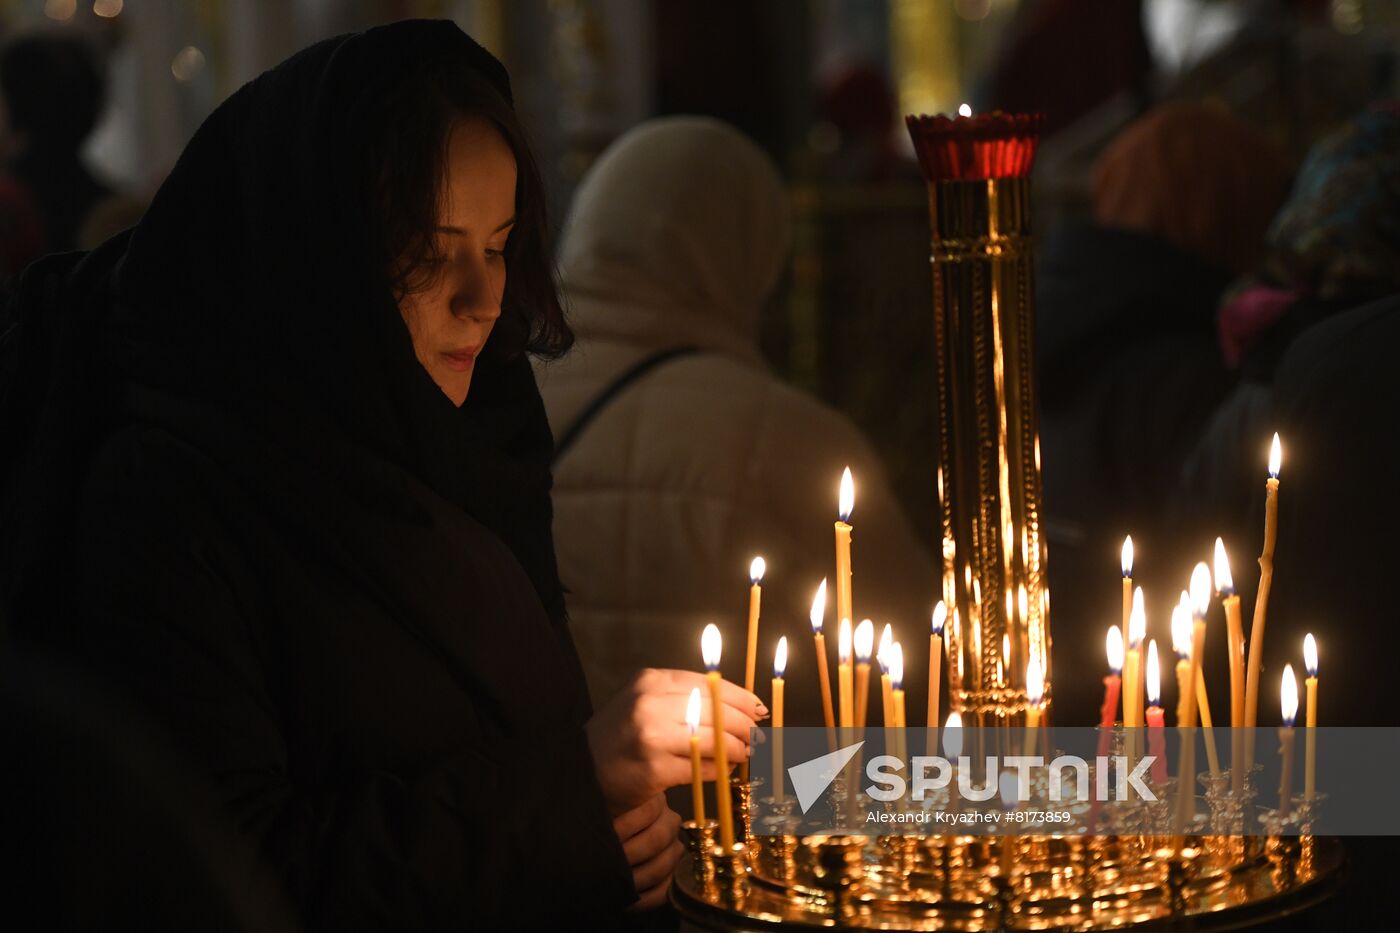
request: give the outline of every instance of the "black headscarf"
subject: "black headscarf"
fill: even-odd
[[[523,347],[526,326],[506,293],[502,317],[477,365],[466,404],[456,408],[419,364],[376,253],[374,221],[347,159],[376,128],[363,120],[371,97],[381,101],[444,57],[469,62],[491,92],[511,103],[509,79],[499,62],[451,23],[414,20],[320,42],[243,87],[204,121],[138,226],[91,254],[52,258],[32,266],[20,286],[4,341],[0,429],[16,446],[6,461],[4,588],[20,610],[49,602],[31,591],[54,582],[43,570],[62,554],[71,506],[88,458],[111,426],[134,417],[160,425],[206,449],[217,462],[230,455],[256,474],[259,458],[220,450],[222,433],[209,427],[226,418],[319,470],[330,468],[379,509],[416,510],[400,470],[499,535],[523,565],[552,618],[562,622],[563,607],[550,534],[550,431]],[[309,522],[344,503],[298,501]],[[282,486],[279,475],[254,475],[247,480],[269,492]],[[375,568],[397,565],[387,540],[384,555],[362,555]]]

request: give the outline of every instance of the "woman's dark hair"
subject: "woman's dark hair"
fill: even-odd
[[[501,315],[490,343],[495,351],[511,357],[523,351],[547,358],[558,358],[572,346],[574,337],[565,320],[557,289],[549,245],[544,186],[514,107],[491,80],[466,61],[456,58],[440,58],[423,63],[393,87],[377,89],[359,103],[350,125],[375,129],[346,155],[354,166],[353,188],[370,194],[365,208],[370,228],[379,234],[370,246],[397,300],[432,285],[438,243],[433,232],[438,223],[452,129],[463,119],[478,118],[493,124],[513,151],[517,169],[515,222],[505,249],[507,280]]]

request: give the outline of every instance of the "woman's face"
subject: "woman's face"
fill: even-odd
[[[467,398],[476,358],[483,348],[501,311],[501,302],[506,283],[505,246],[515,219],[516,163],[511,149],[496,128],[485,120],[464,120],[450,132],[444,185],[436,236],[438,263],[433,269],[430,287],[401,298],[398,306],[410,333],[417,358],[443,392],[459,407]]]

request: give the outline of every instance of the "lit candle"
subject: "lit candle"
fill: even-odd
[[[696,823],[703,826],[706,821],[705,813],[699,736],[698,732],[701,710],[701,700],[700,687],[692,688],[687,705],[686,720],[689,730],[689,743],[691,759],[693,816]]]
[[[838,508],[839,516],[835,526],[837,619],[853,619],[851,549],[852,527],[849,523],[854,503],[854,489],[851,471],[848,466],[843,472],[839,487]]]
[[[935,606],[932,615],[931,625],[926,726],[929,732],[927,739],[928,753],[931,756],[936,748],[936,737],[940,716],[941,671],[943,664],[943,633],[947,615],[947,608],[941,599]]]
[[[1101,731],[1099,736],[1098,755],[1102,757],[1108,754],[1111,731],[1117,721],[1117,712],[1122,679],[1121,674],[1124,662],[1124,647],[1120,628],[1109,626],[1106,638],[1106,653],[1110,672],[1103,680],[1105,689],[1100,721]]]
[[[1167,774],[1164,732],[1164,716],[1160,701],[1160,671],[1158,654],[1155,639],[1149,641],[1147,654],[1146,673],[1146,688],[1147,704],[1146,719],[1149,741],[1149,752],[1154,759],[1151,769],[1152,782],[1163,786],[1167,780]]]
[[[712,705],[713,753],[716,769],[716,805],[720,831],[720,843],[725,852],[731,851],[734,845],[734,833],[727,756],[724,742],[723,705],[719,669],[722,647],[722,640],[718,627],[709,623],[702,633],[702,656],[706,667]]]
[[[1023,755],[1030,756],[1035,754],[1036,741],[1041,717],[1044,688],[1043,670],[1038,658],[1032,657],[1028,664],[1026,677],[1027,691],[1026,734],[1023,741]]]
[[[999,775],[998,788],[1003,808],[1008,814],[1017,811],[1019,798],[1018,777],[1014,771],[1002,770]],[[1013,842],[1012,829],[1013,824],[1011,819],[1003,818],[1000,858],[1000,876],[1004,879],[1009,879],[1014,865],[1015,846]]]
[[[1315,731],[1317,723],[1317,697],[1318,651],[1314,636],[1310,632],[1304,638],[1304,655],[1307,677],[1305,681],[1306,693],[1305,776],[1305,799],[1310,801],[1314,800],[1316,787],[1316,740]]]
[[[753,559],[750,566],[750,577],[751,581],[745,667],[745,688],[752,694],[755,688],[756,662],[761,602],[761,582],[766,569],[766,563],[761,556]],[[749,778],[749,762],[746,758],[740,765],[741,778],[746,783]]]
[[[772,778],[772,796],[775,801],[782,802],[785,796],[784,779],[784,750],[782,729],[784,725],[784,677],[788,652],[787,640],[785,636],[780,638],[775,652],[772,685],[772,724],[774,740],[773,747]]]
[[[1212,775],[1218,775],[1220,771],[1217,747],[1214,739],[1212,718],[1204,678],[1204,648],[1206,629],[1206,617],[1209,609],[1211,589],[1211,576],[1209,567],[1203,562],[1198,562],[1193,571],[1191,582],[1191,597],[1193,612],[1192,658],[1194,672],[1193,679],[1197,705],[1206,746],[1209,768]]]
[[[889,727],[894,725],[891,686],[889,671],[889,650],[893,643],[892,628],[888,622],[883,628],[876,655],[881,671],[882,710],[883,714],[882,723]]]
[[[842,618],[839,623],[838,642],[838,682],[839,704],[839,725],[844,731],[852,728],[854,720],[852,671],[852,638],[851,623],[848,618]]]
[[[1179,727],[1187,725],[1189,701],[1193,695],[1190,686],[1190,665],[1192,634],[1192,624],[1189,606],[1189,595],[1183,591],[1181,601],[1173,608],[1171,623],[1172,646],[1177,658],[1176,671],[1178,695],[1176,722]]]
[[[1143,681],[1141,668],[1142,658],[1142,643],[1145,637],[1146,627],[1145,609],[1141,587],[1135,587],[1130,616],[1128,648],[1126,652],[1123,683],[1123,701],[1125,733],[1125,753],[1130,762],[1136,759],[1139,738],[1135,730],[1142,727],[1141,713],[1142,707]]]
[[[907,760],[903,731],[906,727],[905,693],[903,689],[903,658],[901,645],[896,640],[890,647],[889,658],[890,676],[892,687],[892,709],[896,731],[895,735],[896,755],[901,762]]]
[[[1279,795],[1280,799],[1279,816],[1286,819],[1291,811],[1291,778],[1293,762],[1294,730],[1293,726],[1298,706],[1297,683],[1291,664],[1286,664],[1282,675],[1280,697],[1283,724],[1279,730],[1282,760]]]
[[[858,729],[864,729],[867,722],[871,660],[874,643],[874,627],[871,619],[865,619],[857,626],[854,635],[855,663],[854,694],[854,710],[855,724]]]
[[[818,672],[824,720],[827,732],[829,749],[833,752],[836,748],[835,719],[829,674],[829,661],[824,639],[823,628],[826,603],[827,582],[824,578],[817,589],[810,611],[810,620],[814,636],[815,654]]]
[[[1245,725],[1250,730],[1257,726],[1257,703],[1268,602],[1273,576],[1273,560],[1277,535],[1277,500],[1281,462],[1281,445],[1276,432],[1272,439],[1266,484],[1265,523],[1264,543],[1259,560],[1261,571],[1249,641],[1249,658],[1246,685],[1245,712]],[[1253,732],[1247,730],[1245,757],[1246,767],[1253,763]]]
[[[963,744],[961,731],[962,727],[961,715],[957,712],[951,712],[947,718],[943,731],[942,742],[945,759],[950,762],[955,772],[960,768],[959,760]],[[955,813],[960,809],[960,795],[956,789],[957,783],[956,777],[950,782],[949,803]]]
[[[1134,548],[1131,535],[1125,537],[1121,550],[1122,596],[1121,637],[1125,645],[1131,645],[1130,626],[1133,596],[1133,579],[1132,575],[1134,560]],[[1125,706],[1125,724],[1127,724],[1127,711]]]
[[[1227,622],[1231,708],[1231,727],[1238,729],[1244,724],[1244,639],[1241,616],[1240,599],[1235,589],[1227,553],[1222,539],[1218,537],[1215,542],[1214,577],[1215,588],[1222,602]]]

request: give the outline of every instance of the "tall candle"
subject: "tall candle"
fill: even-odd
[[[1130,625],[1132,607],[1134,550],[1132,539],[1129,534],[1124,540],[1121,551],[1122,591],[1121,637],[1125,645],[1131,644]],[[1125,709],[1125,725],[1126,723],[1126,707]]]
[[[1316,745],[1318,665],[1318,654],[1316,642],[1312,634],[1308,633],[1304,640],[1304,656],[1307,675],[1305,682],[1306,691],[1305,774],[1305,799],[1310,801],[1314,800],[1316,788]]]
[[[1163,785],[1167,782],[1167,773],[1164,731],[1164,714],[1160,702],[1160,673],[1158,653],[1155,639],[1149,641],[1147,654],[1146,673],[1146,687],[1147,707],[1146,718],[1149,742],[1149,753],[1154,759],[1151,768],[1151,776],[1154,784]]]
[[[702,637],[702,657],[706,667],[712,705],[713,753],[716,769],[716,805],[720,831],[720,843],[725,852],[731,851],[734,845],[734,833],[727,754],[724,742],[723,705],[719,667],[722,650],[722,639],[718,628],[712,623],[705,627]]]
[[[1280,699],[1283,724],[1279,731],[1282,760],[1279,795],[1280,801],[1279,816],[1286,819],[1291,811],[1291,782],[1294,746],[1294,723],[1298,706],[1297,683],[1291,664],[1286,664],[1281,680]]]
[[[810,620],[814,635],[815,657],[818,673],[824,721],[827,732],[829,750],[834,752],[836,748],[835,719],[829,673],[829,661],[824,639],[823,630],[826,603],[827,581],[823,578],[816,592],[810,611]]]
[[[784,727],[784,676],[787,663],[788,649],[786,636],[780,638],[775,652],[772,685],[772,725],[773,731],[772,796],[775,801],[783,802],[785,794],[783,725]]]
[[[1002,822],[999,868],[1002,879],[1009,879],[1014,866],[1016,848],[1012,831],[1013,821],[1005,817]],[[999,776],[998,788],[1004,810],[1009,814],[1017,810],[1019,802],[1019,780],[1015,771],[1002,771]]]
[[[838,506],[839,517],[835,525],[837,619],[853,619],[851,548],[852,527],[849,523],[854,503],[854,489],[851,471],[848,466],[843,472],[839,487]]]
[[[1279,437],[1275,432],[1272,440],[1266,484],[1265,521],[1264,543],[1259,560],[1261,572],[1249,641],[1249,656],[1246,686],[1245,709],[1245,725],[1250,730],[1246,734],[1245,760],[1247,768],[1253,761],[1253,730],[1257,725],[1257,703],[1268,602],[1273,576],[1273,560],[1277,536],[1277,502],[1281,461],[1281,447]]]
[[[941,670],[943,665],[943,633],[947,615],[947,608],[941,599],[935,606],[932,614],[930,644],[926,725],[928,732],[926,739],[926,753],[931,757],[937,752],[937,733],[940,721]]]
[[[1121,673],[1124,662],[1124,649],[1121,632],[1118,627],[1109,627],[1106,639],[1106,652],[1110,673],[1103,679],[1105,690],[1100,719],[1101,732],[1099,736],[1098,755],[1102,757],[1108,754],[1111,732],[1117,721],[1117,713],[1121,683]]]
[[[701,710],[701,696],[699,686],[692,689],[687,705],[686,720],[689,731],[689,745],[691,758],[693,818],[697,824],[703,826],[706,821],[702,778],[700,744],[698,733]]]
[[[1215,544],[1214,569],[1215,588],[1221,600],[1227,621],[1228,653],[1231,705],[1231,727],[1238,729],[1244,724],[1244,699],[1245,693],[1243,652],[1244,640],[1239,596],[1235,589],[1227,553],[1222,539],[1217,537]]]
[[[1194,689],[1206,746],[1209,768],[1212,775],[1218,775],[1220,771],[1218,753],[1213,730],[1208,696],[1204,679],[1204,648],[1206,629],[1206,620],[1210,602],[1211,586],[1210,570],[1204,562],[1199,562],[1194,568],[1191,581],[1191,597],[1193,605],[1193,641]]]
[[[893,726],[893,712],[890,675],[889,677],[889,652],[893,643],[892,628],[888,622],[883,628],[876,653],[876,657],[881,669],[882,723],[887,726]]]
[[[1142,645],[1146,629],[1145,607],[1141,587],[1135,587],[1130,618],[1128,649],[1126,654],[1123,683],[1123,701],[1125,733],[1125,753],[1130,762],[1137,758],[1138,735],[1136,731],[1143,725],[1141,720],[1143,685],[1141,666],[1142,662]]]
[[[906,727],[905,693],[903,689],[903,657],[901,645],[896,640],[891,646],[889,655],[890,675],[892,687],[892,710],[896,729],[895,736],[895,755],[901,761],[907,761],[907,751],[905,746],[904,731]]]
[[[943,728],[942,741],[944,756],[952,765],[956,773],[960,768],[960,758],[963,745],[962,736],[962,721],[959,712],[952,712],[948,716]],[[957,781],[956,776],[950,783],[949,803],[955,813],[960,809],[960,794],[956,791]]]
[[[1177,604],[1173,609],[1171,623],[1172,646],[1177,658],[1176,669],[1178,700],[1175,719],[1178,726],[1186,726],[1188,716],[1188,701],[1191,695],[1190,664],[1192,633],[1192,624],[1189,607],[1189,597],[1183,593],[1184,601]]]
[[[1026,677],[1027,691],[1026,733],[1023,740],[1023,756],[1031,756],[1035,754],[1036,739],[1040,725],[1044,688],[1043,670],[1038,658],[1033,656],[1028,663]]]
[[[753,558],[750,567],[750,581],[751,579],[745,665],[745,688],[752,694],[755,689],[756,661],[761,604],[761,582],[767,566],[762,556]],[[750,761],[746,760],[740,763],[741,780],[748,782]]]
[[[874,639],[874,627],[871,619],[865,619],[857,626],[854,635],[855,663],[854,694],[854,709],[855,727],[863,730],[867,722],[871,661]]]
[[[854,720],[852,669],[852,636],[851,623],[848,618],[842,618],[839,623],[838,640],[838,682],[839,704],[839,725],[844,730],[852,729]]]

